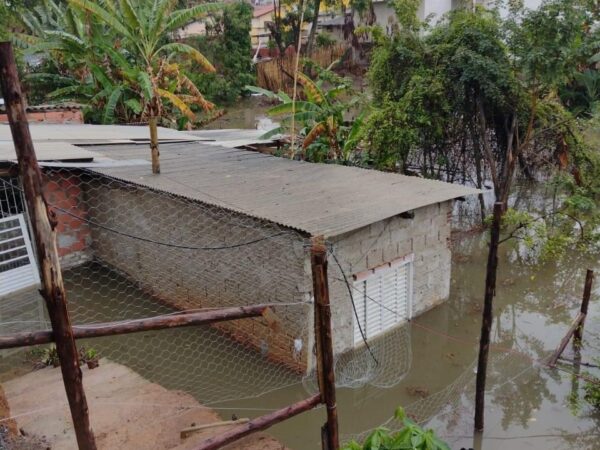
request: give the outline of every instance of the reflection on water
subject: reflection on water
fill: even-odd
[[[337,390],[341,431],[345,438],[362,437],[366,431],[383,424],[393,427],[389,419],[396,407],[402,404],[411,416],[433,428],[455,448],[474,446],[490,450],[509,448],[554,449],[598,449],[600,417],[577,399],[582,381],[568,372],[548,369],[541,362],[558,344],[578,310],[586,268],[600,269],[598,262],[577,254],[567,255],[563,261],[536,265],[510,262],[511,245],[502,245],[489,373],[485,432],[481,443],[474,443],[472,435],[473,396],[486,254],[486,235],[471,235],[455,244],[450,301],[415,319],[410,325],[392,334],[376,355],[382,364],[378,367],[364,350],[358,359],[338,359],[338,373],[342,384],[354,386]],[[127,365],[144,376],[168,388],[186,390],[204,402],[228,399],[238,399],[219,403],[225,418],[234,412],[239,417],[255,416],[306,397],[308,390],[314,390],[314,383],[301,381],[297,376],[273,366],[214,330],[195,327],[96,339],[83,345],[96,347],[100,354]],[[77,292],[78,278],[92,273],[99,276],[101,269],[92,265],[65,273],[75,323],[92,313],[96,321],[138,316],[141,310],[171,312],[141,292],[127,292],[130,310],[122,299],[111,299],[110,283],[95,296]],[[319,431],[325,416],[321,408],[273,427],[270,432],[293,450],[320,449]],[[590,362],[600,354],[600,283],[596,282],[585,330],[581,361]],[[254,396],[274,387],[281,388],[256,398],[239,401],[240,397]],[[353,383],[361,377],[373,380],[369,384]],[[575,356],[569,346],[565,356],[571,359]],[[44,320],[35,315],[36,327]],[[113,283],[124,283],[112,275]],[[5,362],[15,360],[14,352]]]
[[[499,271],[493,334],[494,347],[491,352],[487,387],[486,426],[481,449],[521,448],[544,449],[597,449],[600,438],[598,428],[600,417],[581,402],[579,412],[574,416],[570,406],[573,377],[567,372],[548,369],[540,362],[554,350],[578,311],[586,268],[599,269],[597,261],[587,259],[577,254],[567,255],[564,261],[535,266],[508,262],[511,246],[503,246]],[[415,319],[411,325],[412,363],[408,372],[396,386],[385,389],[368,386],[357,389],[338,389],[338,403],[342,433],[346,439],[364,436],[364,432],[383,424],[393,427],[389,419],[396,407],[402,404],[410,415],[434,428],[455,448],[474,447],[472,432],[475,368],[481,319],[481,306],[486,256],[486,235],[476,235],[465,238],[456,245],[452,277],[451,298],[447,303]],[[270,431],[294,449],[319,449],[318,430],[324,419],[322,412],[315,412],[276,426]],[[600,284],[596,283],[584,334],[583,362],[599,356],[600,337]],[[289,389],[247,403],[233,402],[226,406],[276,405],[301,397],[301,389]],[[572,357],[570,346],[564,356]]]

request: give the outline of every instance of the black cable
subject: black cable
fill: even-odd
[[[58,210],[70,216],[105,230],[133,239],[158,245],[187,250],[222,250],[238,248],[256,243],[276,237],[287,233],[282,231],[273,235],[267,236],[250,241],[227,246],[213,247],[203,247],[187,246],[163,242],[128,234],[112,228],[102,225],[91,220],[83,218],[75,214],[61,208],[51,205],[49,206],[52,208]]]
[[[348,290],[353,310],[360,333],[363,341],[366,347],[378,367],[379,362],[373,353],[367,341],[367,339],[360,323],[350,284],[342,267],[339,261],[332,248],[328,248],[329,253],[331,254],[335,262],[339,268],[342,275],[344,279],[339,281],[344,281]]]
[[[205,251],[216,250],[223,250],[232,249],[254,244],[266,240],[285,234],[287,233],[284,231],[250,241],[227,246],[211,247],[203,247],[187,246],[152,240],[151,239],[133,235],[117,230],[82,217],[60,207],[49,204],[50,208],[57,210],[81,221],[113,233],[133,239],[158,245],[181,249],[188,250],[201,250]],[[5,184],[23,193],[23,189],[8,182],[0,180]]]

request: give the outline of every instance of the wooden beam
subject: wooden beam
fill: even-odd
[[[49,210],[43,195],[43,185],[41,172],[38,164],[29,129],[16,65],[11,44],[3,41],[0,45],[0,83],[18,161],[21,180],[28,208],[42,282],[41,293],[45,300],[55,339],[58,356],[60,361],[63,380],[69,404],[79,450],[96,450],[96,445],[89,419],[87,402],[82,382],[82,375],[79,365],[79,359],[68,312],[67,301],[56,243],[56,218],[53,212]]]
[[[332,339],[331,316],[327,270],[327,251],[323,238],[314,238],[311,250],[311,260],[314,296],[315,300],[315,337],[317,352],[317,363],[319,383],[322,401],[326,406],[327,418],[325,438],[327,445],[325,450],[339,450],[339,438],[335,382],[334,359]]]
[[[259,316],[265,314],[268,309],[268,305],[253,305],[255,306],[236,307],[197,312],[184,313],[115,322],[91,324],[87,325],[73,326],[73,337],[77,339],[101,337],[172,328],[199,325]],[[0,336],[0,349],[46,344],[54,341],[54,334],[51,329],[42,331],[24,332],[6,336]]]
[[[228,444],[238,440],[248,435],[268,428],[278,423],[295,416],[301,413],[312,409],[321,403],[321,394],[316,394],[308,398],[273,412],[251,420],[247,423],[201,442],[194,450],[217,450]]]
[[[192,426],[185,428],[181,430],[180,435],[181,439],[184,439],[190,436],[191,434],[213,428],[222,427],[233,426],[247,423],[251,420],[248,418],[241,418],[241,419],[221,421]]]

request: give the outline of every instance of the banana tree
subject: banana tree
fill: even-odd
[[[44,6],[36,9],[25,18],[29,34],[17,37],[34,53],[41,53],[64,62],[65,76],[61,76],[62,85],[49,96],[56,98],[83,100],[94,109],[102,107],[101,123],[112,123],[118,117],[149,122],[153,170],[154,174],[160,172],[157,136],[157,120],[162,117],[168,117],[172,108],[192,121],[195,117],[192,106],[208,111],[214,107],[183,72],[177,58],[192,59],[203,71],[214,72],[214,67],[198,50],[189,45],[172,40],[174,33],[186,24],[221,8],[217,3],[200,4],[186,9],[177,9],[177,0],[103,0],[96,2],[85,0],[69,0],[66,5],[45,0]]]
[[[328,148],[327,159],[334,160],[348,160],[352,151],[358,145],[361,126],[363,122],[362,115],[349,127],[344,124],[344,112],[352,108],[358,102],[358,98],[353,96],[348,101],[341,101],[338,97],[349,92],[350,88],[348,84],[342,83],[327,90],[323,89],[323,80],[312,81],[306,74],[298,73],[298,82],[302,88],[305,100],[298,100],[294,102],[289,96],[281,92],[277,94],[263,89],[252,86],[246,87],[249,91],[261,94],[282,102],[266,112],[271,116],[281,118],[282,126],[265,133],[264,138],[285,132],[292,121],[303,126],[305,130],[302,146],[302,157],[305,157],[306,151],[318,140],[324,140]]]
[[[98,3],[81,0],[69,0],[69,4],[92,15],[96,20],[106,26],[109,32],[119,39],[128,57],[132,60],[131,71],[126,70],[126,58],[118,58],[114,63],[123,70],[127,83],[133,86],[137,86],[140,97],[142,116],[147,117],[150,127],[152,161],[153,173],[160,173],[157,133],[157,118],[162,115],[165,99],[189,118],[193,120],[194,114],[188,105],[194,104],[206,110],[212,109],[214,105],[207,101],[190,79],[186,76],[174,59],[178,55],[183,55],[194,60],[206,72],[215,72],[214,67],[198,50],[187,44],[169,41],[170,36],[189,22],[221,8],[219,4],[202,4],[176,11],[177,4],[176,0],[122,0],[117,3],[108,0]]]

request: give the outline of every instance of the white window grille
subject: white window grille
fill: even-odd
[[[19,188],[18,179],[15,177],[0,177],[0,218],[6,217],[25,212],[24,203],[24,199]]]
[[[22,214],[0,218],[0,297],[9,293],[14,292],[40,283],[38,270],[33,253],[27,230],[26,222]]]
[[[354,346],[360,345],[363,341],[360,328],[368,340],[389,330],[398,324],[405,322],[411,317],[412,299],[412,274],[413,270],[412,257],[405,257],[368,271],[354,276],[353,297],[356,310],[353,322]]]

